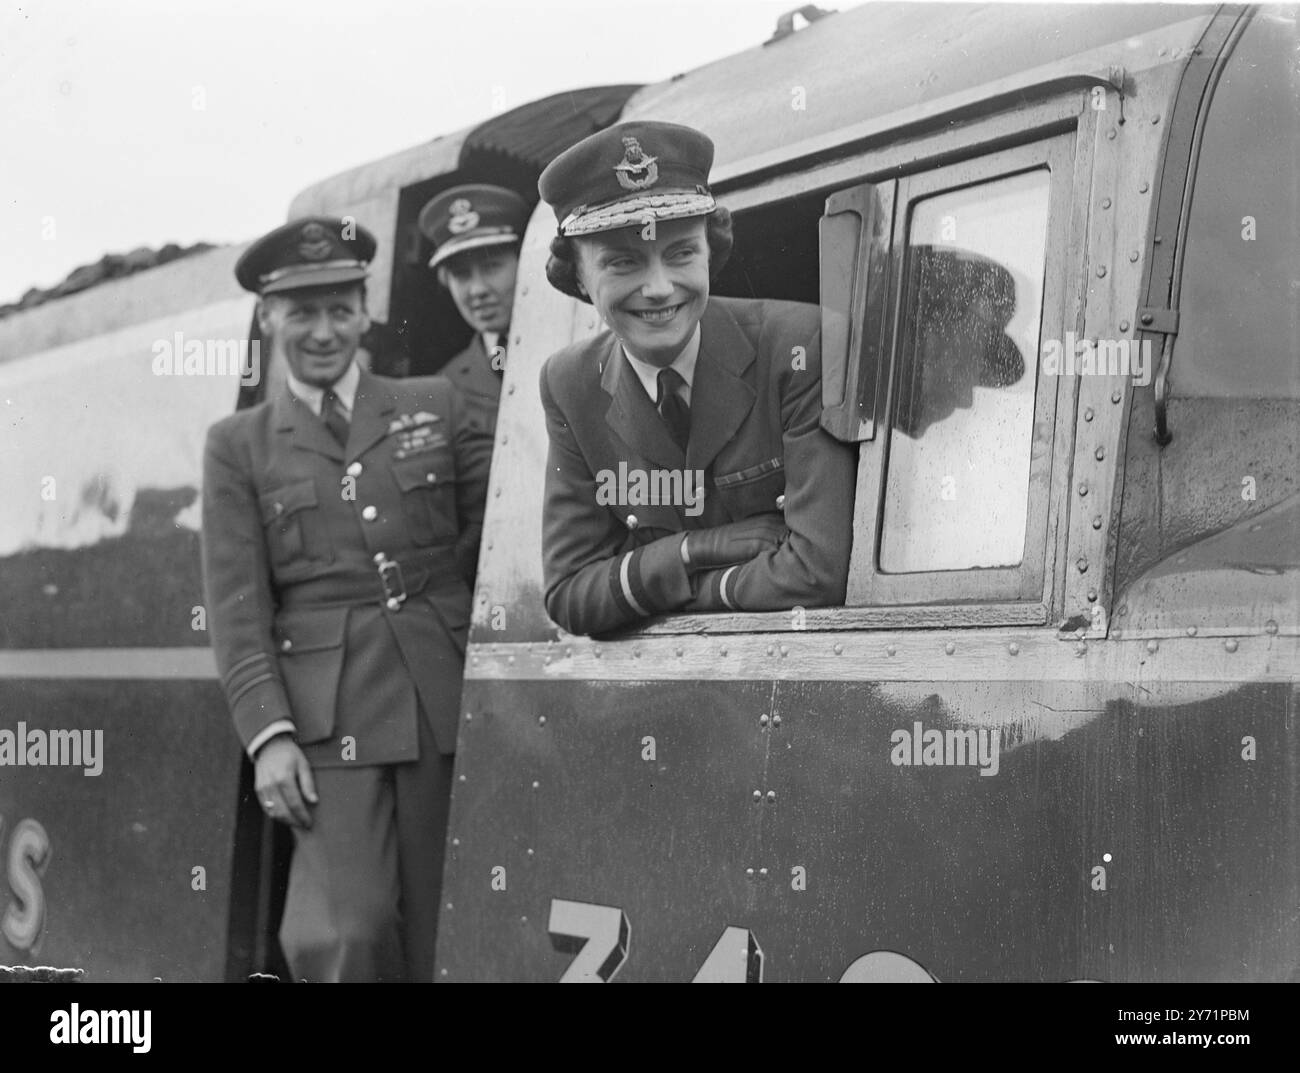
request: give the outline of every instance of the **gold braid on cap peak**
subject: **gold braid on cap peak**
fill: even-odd
[[[652,220],[665,220],[709,214],[717,207],[711,192],[698,190],[679,190],[619,199],[601,206],[579,206],[567,216],[558,229],[561,236],[577,236],[634,225],[642,225]]]

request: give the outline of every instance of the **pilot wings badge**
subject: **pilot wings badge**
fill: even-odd
[[[628,136],[622,139],[625,149],[624,159],[613,168],[618,183],[626,190],[641,190],[653,186],[659,178],[659,171],[656,157],[645,155],[637,138]]]

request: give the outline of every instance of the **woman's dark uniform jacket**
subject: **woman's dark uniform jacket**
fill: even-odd
[[[701,320],[701,343],[691,391],[691,433],[684,458],[610,331],[557,352],[543,367],[540,384],[549,438],[543,529],[545,601],[549,616],[567,631],[580,634],[601,633],[642,618],[643,612],[761,610],[840,604],[844,601],[851,539],[855,454],[821,430],[820,310],[801,303],[712,297]],[[719,591],[726,569],[689,574],[680,557],[681,532],[782,510],[790,534],[778,548],[736,568]],[[599,505],[597,475],[603,470],[618,474],[620,461],[630,468],[704,470],[703,513],[688,517],[682,505]]]
[[[335,441],[319,418],[289,392],[217,422],[209,431],[205,454],[203,552],[215,654],[237,730],[245,748],[269,723],[290,718],[309,761],[316,766],[403,762],[417,757],[417,698],[428,715],[439,753],[454,753],[463,658],[470,616],[470,591],[482,525],[491,442],[472,427],[453,386],[442,376],[389,381],[361,371],[346,450]],[[399,586],[390,568],[387,592],[374,560],[381,554],[400,563],[407,599],[392,611],[385,601]],[[344,736],[355,739],[355,759],[342,760]]]

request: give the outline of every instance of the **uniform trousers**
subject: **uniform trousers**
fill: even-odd
[[[319,801],[312,809],[312,829],[293,828],[295,841],[280,940],[294,980],[316,982],[432,982],[437,922],[454,756],[439,754],[422,707],[418,712],[420,759],[409,763],[312,769]]]

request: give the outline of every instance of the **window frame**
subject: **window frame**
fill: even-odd
[[[1031,459],[1024,551],[1019,566],[886,573],[879,568],[893,416],[899,403],[903,356],[915,343],[917,325],[906,318],[913,278],[910,232],[916,208],[928,199],[1044,169],[1049,172],[1048,204],[1042,309],[1038,333],[1040,352],[1044,340],[1065,338],[1068,242],[1075,174],[1073,138],[1062,133],[1012,148],[999,150],[936,169],[908,174],[898,180],[890,248],[891,286],[887,389],[881,433],[861,445],[854,511],[854,535],[846,606],[898,606],[1013,603],[1026,605],[1031,622],[1046,622],[1054,553],[1050,534],[1058,530],[1060,503],[1052,498],[1053,472],[1059,462],[1056,448],[1057,414],[1066,408],[1069,379],[1044,372],[1036,354],[1024,356],[1036,379],[1030,449],[1037,455]]]

